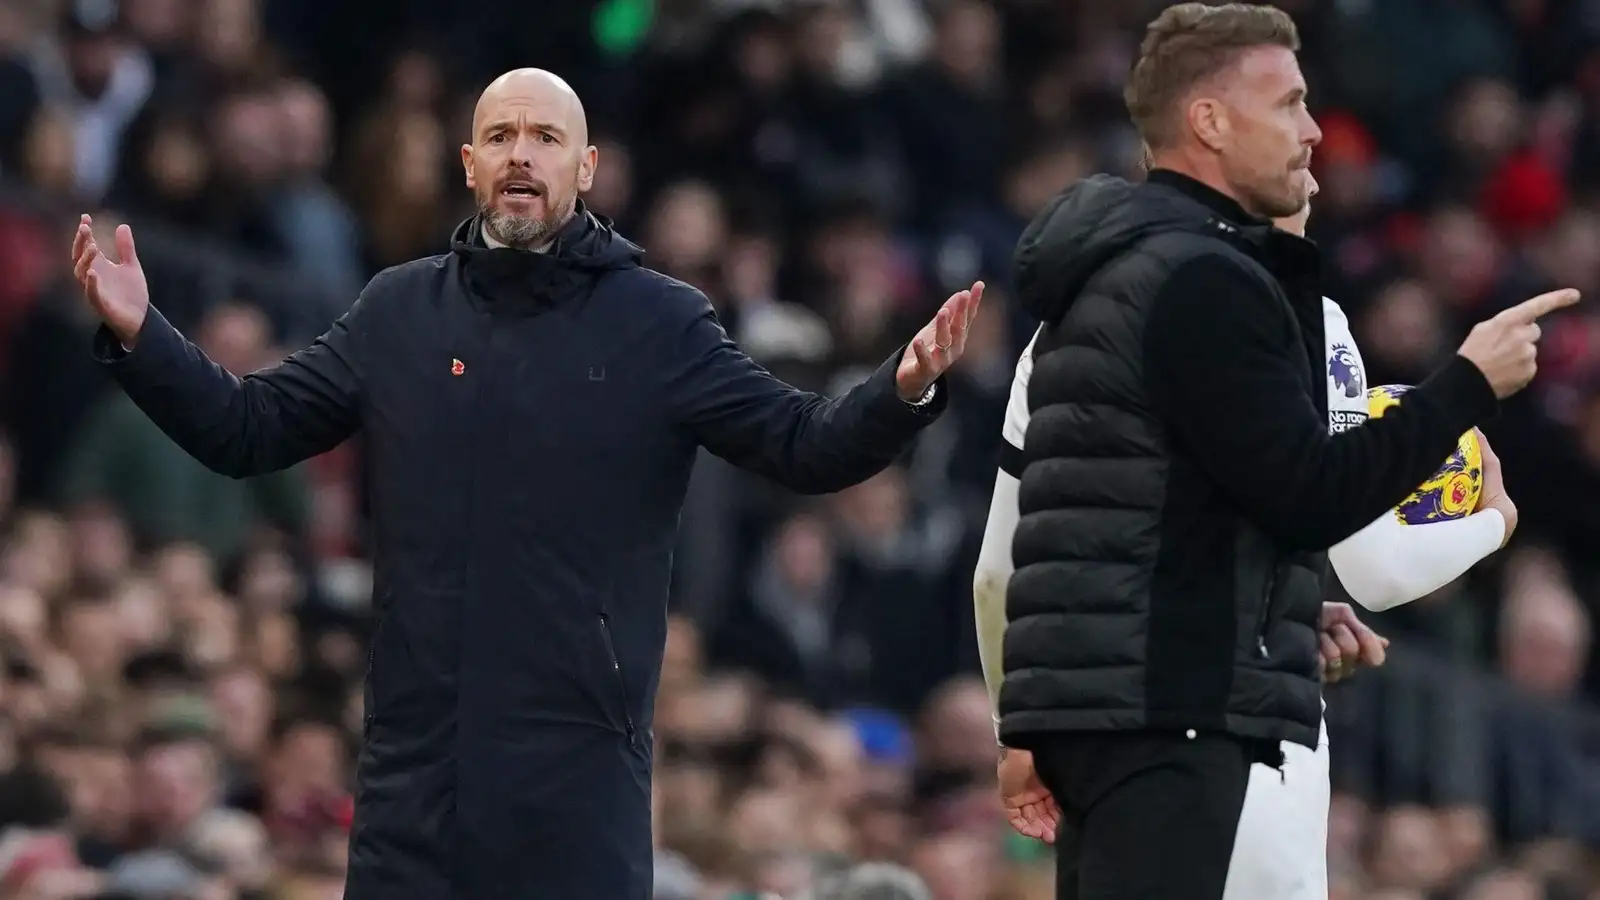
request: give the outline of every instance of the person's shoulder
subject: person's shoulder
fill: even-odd
[[[367,290],[371,292],[385,292],[437,279],[450,261],[452,254],[444,253],[415,259],[382,269],[369,280]]]
[[[1170,275],[1176,275],[1213,277],[1264,284],[1270,280],[1270,273],[1247,253],[1220,237],[1188,235],[1178,235],[1178,249],[1167,256],[1171,262]]]
[[[1146,325],[1147,339],[1163,342],[1187,343],[1204,334],[1220,341],[1225,334],[1229,342],[1244,339],[1246,335],[1280,335],[1279,323],[1291,314],[1270,278],[1255,269],[1248,258],[1240,254],[1223,251],[1197,253],[1174,266],[1163,280],[1153,299]]]
[[[1265,299],[1276,298],[1276,291],[1270,275],[1246,255],[1219,241],[1204,244],[1174,261],[1163,277],[1157,302],[1177,300],[1186,304],[1191,299],[1202,300],[1211,308],[1223,308],[1241,304],[1250,305]]]
[[[628,291],[648,294],[653,305],[666,317],[676,319],[695,319],[715,310],[712,303],[704,292],[695,286],[654,269],[639,266],[620,270],[613,276],[623,280],[623,285]]]
[[[422,298],[430,291],[438,290],[450,259],[451,254],[441,254],[412,260],[382,269],[369,279],[356,301],[356,307],[369,316],[375,311],[394,306],[404,298]]]

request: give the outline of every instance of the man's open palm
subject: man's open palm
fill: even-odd
[[[131,347],[143,325],[149,306],[149,293],[147,281],[138,260],[130,227],[125,224],[118,226],[115,232],[116,252],[120,262],[114,262],[101,251],[94,237],[91,216],[83,215],[71,247],[75,277],[95,312],[124,346]]]
[[[941,307],[933,319],[912,339],[896,372],[897,389],[903,400],[915,401],[963,355],[971,323],[979,311],[985,284],[978,280],[971,288],[952,295]]]

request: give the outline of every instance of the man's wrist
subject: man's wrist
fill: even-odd
[[[938,383],[934,382],[927,387],[916,400],[908,400],[902,397],[902,401],[915,410],[920,410],[928,406],[937,397]]]

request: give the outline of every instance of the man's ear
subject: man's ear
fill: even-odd
[[[578,192],[583,193],[589,191],[592,186],[598,162],[598,150],[594,145],[586,146],[580,157],[577,182]]]
[[[463,144],[460,149],[462,164],[464,169],[466,185],[469,189],[475,190],[476,185],[473,149],[471,144]]]
[[[1220,151],[1231,133],[1231,125],[1225,105],[1215,98],[1201,97],[1193,101],[1187,108],[1187,124],[1202,144],[1213,151]]]

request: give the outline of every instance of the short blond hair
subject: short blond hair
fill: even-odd
[[[1189,1],[1166,9],[1148,26],[1137,61],[1125,86],[1124,99],[1133,122],[1148,147],[1158,149],[1168,146],[1176,139],[1177,126],[1174,107],[1192,87],[1231,66],[1242,51],[1261,46],[1281,47],[1297,52],[1301,45],[1297,28],[1290,15],[1273,6],[1236,3],[1217,5]]]

